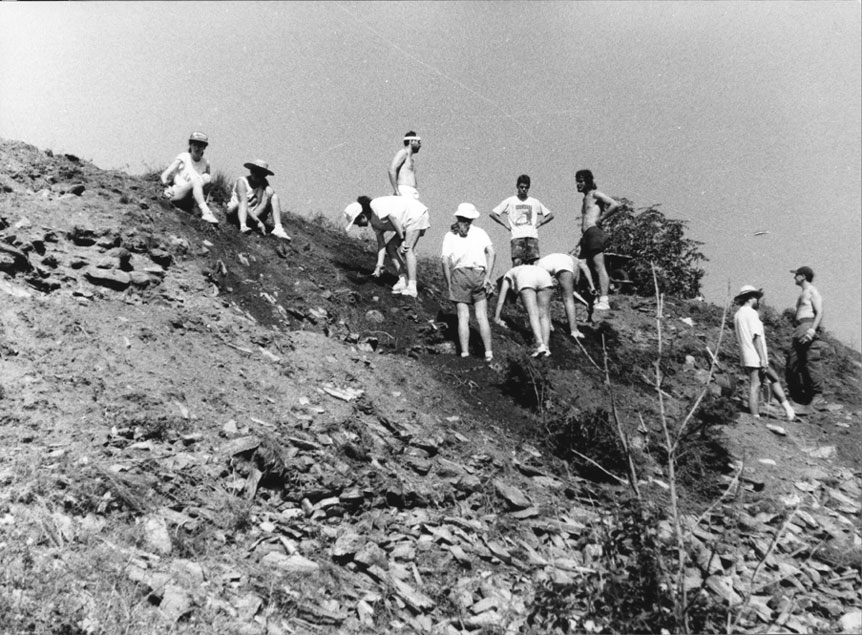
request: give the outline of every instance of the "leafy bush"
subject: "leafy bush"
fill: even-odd
[[[684,298],[693,298],[700,294],[700,283],[706,271],[697,264],[708,259],[698,250],[702,242],[683,237],[688,222],[666,218],[654,205],[636,213],[633,209],[631,202],[622,198],[623,209],[607,221],[604,227],[610,237],[606,251],[633,256],[626,269],[633,284],[635,292],[644,296],[655,295],[651,263],[655,265],[660,292]]]
[[[600,469],[571,451],[574,450],[589,457],[607,471],[621,478],[625,478],[628,472],[628,458],[621,442],[614,429],[608,412],[600,409],[570,415],[550,422],[547,427],[554,454],[560,458],[567,461],[584,477],[599,481],[608,480],[608,475]]]

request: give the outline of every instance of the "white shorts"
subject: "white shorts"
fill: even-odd
[[[417,188],[407,185],[399,184],[398,187],[401,196],[405,196],[419,200],[419,194]]]
[[[562,271],[566,271],[574,273],[576,264],[574,258],[568,254],[560,253],[554,253],[541,258],[534,264],[546,270],[550,275],[555,276]]]
[[[505,278],[508,279],[514,291],[519,292],[523,289],[532,289],[537,290],[553,287],[554,282],[549,273],[544,269],[535,265],[520,265],[511,269],[505,274]]]

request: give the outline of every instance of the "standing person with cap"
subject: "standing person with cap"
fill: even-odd
[[[449,294],[448,299],[456,304],[459,343],[462,357],[469,357],[470,306],[473,306],[485,352],[485,361],[489,362],[493,360],[491,333],[487,312],[487,299],[493,289],[491,278],[496,258],[491,240],[484,230],[471,224],[480,215],[473,204],[461,203],[454,214],[456,221],[443,239],[441,254],[441,263]]]
[[[272,235],[285,240],[291,240],[283,228],[280,200],[266,177],[274,175],[267,162],[258,159],[245,163],[244,167],[249,170],[249,175],[236,179],[227,208],[228,218],[238,223],[240,232],[246,234],[252,230],[247,223],[251,222],[261,233],[266,234],[267,227],[265,222],[272,213],[273,226]]]
[[[769,365],[768,354],[763,326],[758,313],[760,298],[764,295],[762,290],[750,285],[744,285],[734,299],[735,303],[741,305],[734,316],[734,328],[740,350],[740,361],[749,377],[749,395],[748,402],[750,414],[759,419],[759,397],[762,380],[770,385],[772,392],[779,401],[786,414],[788,421],[794,420],[796,415],[781,387],[778,376]]]
[[[176,203],[186,200],[190,194],[200,210],[202,220],[215,225],[219,222],[207,205],[204,192],[204,187],[211,183],[211,168],[209,160],[203,157],[204,152],[208,144],[208,136],[201,132],[192,132],[188,140],[188,151],[179,154],[171,163],[161,175],[161,181],[166,187],[163,193],[164,197]]]
[[[421,148],[421,138],[412,130],[406,133],[403,140],[404,147],[398,151],[392,161],[388,172],[394,195],[410,197],[419,200],[419,194],[417,188],[416,170],[414,156]]]
[[[511,234],[511,258],[513,267],[523,264],[534,264],[540,257],[539,253],[538,228],[552,220],[555,216],[538,200],[529,196],[531,181],[529,175],[523,174],[516,179],[517,194],[504,200],[489,213],[492,220],[509,230]],[[507,215],[507,223],[502,220],[502,215]]]
[[[403,196],[385,196],[372,199],[366,196],[360,196],[357,200],[346,207],[343,214],[347,221],[346,232],[354,225],[362,227],[370,225],[374,231],[377,239],[378,253],[377,261],[373,276],[378,277],[382,274],[386,254],[390,256],[399,279],[392,289],[392,293],[413,297],[418,297],[417,280],[417,260],[415,252],[416,244],[430,226],[428,208],[418,200]],[[386,232],[393,232],[392,236],[386,241]]]
[[[820,293],[812,283],[814,276],[813,269],[805,265],[789,272],[794,274],[795,284],[802,289],[796,303],[795,326],[787,359],[787,379],[793,393],[798,387],[801,398],[809,401],[814,408],[823,408],[826,403],[822,396],[823,389],[821,365],[821,343],[819,331],[823,316],[823,302]]]

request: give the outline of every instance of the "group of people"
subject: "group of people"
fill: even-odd
[[[620,203],[597,190],[592,173],[588,169],[576,172],[577,189],[584,195],[581,213],[582,236],[579,245],[570,253],[556,253],[541,257],[537,230],[555,217],[541,202],[529,195],[531,180],[525,173],[516,178],[516,192],[490,211],[490,218],[510,231],[511,266],[496,284],[491,281],[497,255],[487,232],[473,224],[481,215],[472,203],[461,203],[454,214],[455,220],[442,243],[441,261],[449,298],[457,307],[459,345],[463,357],[469,356],[470,309],[472,305],[487,360],[493,359],[487,300],[499,286],[499,292],[494,323],[507,329],[500,312],[511,293],[519,297],[526,311],[535,343],[534,357],[550,357],[549,338],[551,330],[550,306],[555,286],[560,288],[572,338],[584,337],[577,327],[575,297],[594,311],[608,311],[609,277],[603,260],[607,236],[601,228],[602,222],[621,209]],[[346,232],[354,226],[373,228],[377,241],[377,261],[372,275],[378,277],[383,273],[387,255],[398,277],[391,293],[414,297],[418,295],[416,276],[416,245],[430,226],[429,209],[421,202],[417,185],[415,156],[421,148],[421,138],[413,131],[408,131],[390,166],[389,178],[393,194],[374,198],[360,196],[345,208]],[[592,295],[589,302],[575,289],[582,274]],[[594,284],[591,266],[597,273],[599,288]]]
[[[787,359],[786,376],[789,387],[801,400],[816,409],[824,409],[826,402],[822,395],[823,389],[822,375],[820,370],[821,350],[820,328],[823,317],[823,303],[821,295],[813,284],[814,272],[809,266],[803,266],[790,271],[794,276],[795,284],[802,289],[796,303],[795,316],[795,326]],[[760,319],[758,311],[763,290],[751,285],[744,285],[734,299],[735,303],[741,306],[734,315],[734,328],[740,351],[740,361],[749,378],[748,408],[752,416],[759,419],[761,389],[764,384],[778,400],[788,420],[792,421],[799,414],[782,388],[778,375],[770,365],[763,323]]]
[[[284,240],[290,240],[282,225],[282,212],[279,198],[270,184],[267,177],[274,175],[267,162],[257,159],[243,164],[249,174],[237,179],[233,184],[230,201],[227,206],[227,219],[238,226],[240,232],[246,234],[255,229],[264,235],[268,233]],[[208,190],[212,182],[211,162],[203,156],[209,142],[207,134],[195,131],[188,138],[188,150],[177,155],[161,175],[161,182],[165,186],[164,197],[175,203],[181,204],[189,201],[198,208],[204,221],[216,225],[220,222],[208,205]]]

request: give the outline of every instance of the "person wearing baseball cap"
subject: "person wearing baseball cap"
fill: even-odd
[[[799,403],[808,403],[818,410],[824,408],[826,403],[822,396],[823,387],[821,363],[822,351],[822,342],[819,336],[819,331],[823,317],[823,301],[819,292],[813,284],[814,272],[811,267],[802,266],[790,271],[794,276],[795,284],[801,288],[801,292],[797,300],[795,310],[795,327],[791,340],[791,347],[787,357],[787,375],[789,387],[796,400],[798,392]]]
[[[232,190],[231,198],[227,207],[228,219],[238,224],[241,233],[246,234],[250,232],[249,222],[264,235],[268,232],[266,222],[271,213],[273,222],[271,234],[284,240],[292,240],[286,233],[282,224],[282,212],[279,198],[270,184],[267,177],[274,175],[267,162],[260,159],[244,163],[244,167],[249,171],[248,175],[237,179]]]
[[[413,297],[418,297],[417,280],[417,258],[415,252],[416,244],[430,226],[428,208],[417,199],[400,196],[384,196],[371,199],[367,196],[361,196],[344,209],[344,217],[347,221],[346,232],[354,225],[362,227],[370,225],[376,235],[378,250],[377,264],[372,276],[379,277],[383,274],[385,257],[388,254],[396,270],[399,280],[392,288],[392,293]],[[387,242],[386,232],[394,233]]]
[[[161,175],[161,181],[166,187],[162,195],[174,203],[181,203],[187,200],[190,196],[200,209],[202,220],[214,224],[218,224],[218,220],[207,205],[204,189],[211,183],[211,168],[209,160],[203,157],[204,152],[208,144],[208,137],[205,133],[195,131],[190,134],[188,141],[188,151],[179,154],[171,163]]]
[[[487,233],[482,229],[473,225],[473,221],[480,216],[474,204],[461,202],[454,214],[456,221],[444,237],[441,253],[441,265],[448,289],[448,299],[456,304],[459,343],[462,357],[469,357],[470,309],[472,304],[485,352],[485,359],[488,363],[493,360],[491,332],[487,312],[487,298],[493,290],[491,279],[496,257],[493,245]]]
[[[788,421],[793,421],[796,415],[781,386],[777,373],[770,367],[763,325],[758,314],[759,302],[763,295],[763,290],[750,285],[744,285],[735,297],[734,302],[740,306],[733,318],[735,331],[740,351],[740,362],[749,377],[749,412],[755,418],[759,418],[759,399],[761,382],[767,383],[785,411]]]

